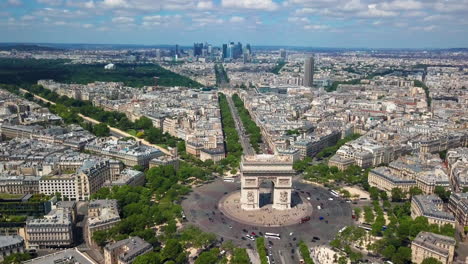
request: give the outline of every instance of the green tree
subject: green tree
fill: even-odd
[[[136,264],[162,264],[161,257],[159,253],[154,252],[150,252],[143,255],[138,256],[134,261],[133,263]]]
[[[305,264],[314,264],[314,263],[311,257],[310,258],[310,253],[308,248],[306,244],[302,241],[299,244],[299,250],[303,260]]]
[[[411,248],[402,246],[403,247],[399,247],[397,251],[392,257],[392,262],[395,264],[404,264],[411,263],[411,254],[412,256]]]
[[[131,168],[134,170],[140,171],[143,172],[144,171],[144,167],[141,165],[135,165]]]
[[[183,248],[179,241],[175,239],[169,239],[163,249],[161,253],[163,259],[168,260],[174,260],[174,261],[178,258],[181,253],[183,253]]]
[[[262,237],[258,237],[256,240],[257,251],[259,255],[261,263],[262,264],[268,264],[266,248],[265,247],[265,239]]]
[[[101,123],[93,126],[93,133],[98,137],[106,137],[110,135],[110,130],[106,123]]]
[[[356,217],[356,219],[359,219],[362,211],[362,209],[358,207],[356,207],[352,210],[354,210],[354,213]]]
[[[151,119],[148,118],[144,116],[143,116],[136,120],[135,123],[135,127],[138,129],[148,129],[153,127],[153,123],[152,123]]]
[[[437,195],[445,202],[449,202],[448,201],[450,197],[451,193],[448,189],[447,192],[443,186],[436,186],[434,192]]]
[[[220,253],[220,250],[217,248],[213,248],[213,249],[201,253],[197,259],[196,258],[195,264],[216,264]]]
[[[364,218],[366,222],[370,224],[374,222],[375,215],[374,215],[373,211],[369,206],[365,206],[364,209]]]
[[[443,263],[438,260],[432,257],[429,258],[427,258],[422,261],[421,264],[441,264]]]
[[[412,186],[409,190],[409,193],[411,198],[416,195],[420,195],[423,194],[423,191],[419,188],[415,186],[413,188]]]
[[[380,191],[380,199],[381,197],[382,201],[386,201],[388,200],[388,196],[386,191]]]
[[[401,202],[405,197],[403,196],[405,196],[403,191],[399,188],[393,188],[391,191],[391,195],[393,203],[394,202]]]
[[[374,200],[378,200],[379,198],[380,191],[375,187],[370,187],[369,191],[371,199]]]
[[[3,264],[19,264],[24,261],[30,260],[32,256],[27,253],[15,253],[8,256],[4,257]]]
[[[231,263],[232,264],[250,264],[250,259],[247,253],[246,249],[242,248],[235,248],[232,254]]]
[[[382,256],[383,256],[388,259],[391,259],[394,254],[395,254],[396,250],[395,246],[391,245],[387,246],[386,246],[384,250],[382,252]]]

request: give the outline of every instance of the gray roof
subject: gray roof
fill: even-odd
[[[0,249],[18,244],[24,242],[24,239],[20,236],[18,236],[14,235],[16,236],[0,236]]]
[[[51,254],[36,258],[28,261],[22,262],[24,264],[97,264],[96,262],[87,256],[81,253],[78,249],[74,248],[72,249],[68,249]]]

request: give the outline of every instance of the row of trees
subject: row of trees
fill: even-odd
[[[227,73],[224,68],[222,64],[215,64],[214,67],[216,80],[216,84],[220,86],[226,84],[228,84],[230,80],[229,79]]]
[[[99,136],[107,136],[109,133],[107,126],[114,127],[124,131],[134,130],[143,132],[143,138],[152,143],[166,146],[175,147],[180,139],[173,137],[166,133],[163,133],[161,129],[155,128],[152,123],[151,119],[144,116],[134,122],[130,121],[124,113],[113,111],[106,111],[99,107],[93,106],[91,102],[74,99],[66,96],[59,96],[58,94],[39,85],[33,85],[25,88],[31,93],[30,97],[35,94],[55,103],[57,105],[47,105],[52,112],[57,114],[62,117],[65,123],[73,123],[78,124]],[[96,125],[87,124],[78,114],[81,114],[104,123]]]
[[[242,155],[243,150],[240,141],[238,133],[235,126],[235,122],[233,118],[225,94],[219,93],[218,95],[222,121],[223,129],[226,145],[227,155],[226,160],[228,161],[231,168],[237,168],[239,165],[240,159]]]
[[[422,82],[418,80],[414,80],[414,86],[416,87],[420,87],[424,89],[428,106],[429,107],[431,106],[432,98],[430,96],[430,92],[428,87]]]
[[[159,77],[158,85],[165,86],[180,86],[196,88],[202,87],[201,84],[186,77],[165,69],[159,65],[150,63],[142,64],[135,63],[131,64],[124,63],[116,65],[116,69],[112,70],[104,70],[105,64],[71,64],[69,60],[23,59],[16,59],[4,58],[0,60],[0,79],[4,84],[27,85],[35,84],[38,80],[45,79],[53,79],[58,82],[86,84],[97,81],[110,82],[123,82],[126,86],[137,87],[150,86],[154,85],[154,77]]]
[[[300,241],[299,246],[299,250],[303,260],[305,264],[314,264],[314,263],[311,257],[310,258],[310,253],[306,243],[304,241]]]
[[[232,97],[234,103],[238,111],[241,120],[245,129],[249,136],[250,142],[250,143],[256,152],[258,153],[260,152],[260,148],[259,144],[262,143],[262,137],[260,128],[257,125],[251,118],[251,117],[248,111],[245,107],[243,102],[239,96],[237,95],[239,94],[234,94]]]
[[[355,133],[355,134],[350,135],[345,137],[345,138],[338,140],[338,141],[335,145],[328,147],[325,148],[318,153],[317,152],[316,158],[326,158],[331,156],[334,155],[339,148],[348,142],[352,141],[360,137],[360,135]]]
[[[257,238],[256,239],[256,245],[257,251],[259,255],[261,264],[267,264],[269,263],[267,257],[267,252],[265,246],[265,238],[263,237],[259,237]]]
[[[271,71],[271,72],[275,74],[279,74],[280,70],[286,65],[286,62],[282,61],[279,61]]]

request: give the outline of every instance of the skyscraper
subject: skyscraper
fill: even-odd
[[[204,46],[203,43],[194,43],[194,56],[200,56],[202,55],[202,51]]]
[[[179,55],[179,45],[176,44],[175,47],[175,55]]]
[[[223,44],[222,47],[222,57],[223,59],[227,58],[227,44]]]
[[[304,86],[309,87],[313,87],[313,83],[314,65],[314,59],[313,57],[309,57],[305,59],[304,66]]]
[[[285,61],[286,59],[287,54],[286,56],[286,50],[282,49],[280,49],[280,58]]]

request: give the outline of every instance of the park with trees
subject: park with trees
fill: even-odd
[[[104,70],[104,63],[92,64],[87,64],[71,63],[71,60],[31,59],[0,58],[0,79],[2,83],[25,86],[36,84],[38,80],[45,79],[52,79],[58,82],[68,83],[87,84],[97,81],[108,82],[121,82],[128,86],[133,87],[154,86],[154,77],[159,77],[158,81],[158,85],[165,86],[179,86],[195,88],[199,88],[203,85],[186,77],[165,69],[158,64],[150,63],[122,63],[116,64],[116,68],[112,70]]]

